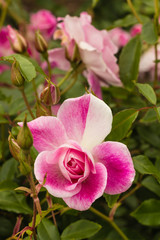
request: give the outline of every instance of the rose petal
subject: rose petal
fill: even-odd
[[[89,24],[88,24],[84,26],[83,25],[83,29],[85,36],[85,42],[86,42],[95,48],[99,51],[102,51],[103,49],[103,40],[102,35],[101,35],[99,30],[98,30],[93,26]]]
[[[63,199],[69,207],[70,207],[77,210],[83,211],[89,209],[91,205],[97,198],[101,197],[103,193],[106,186],[107,180],[107,173],[106,169],[104,165],[100,163],[98,163],[95,165],[96,169],[96,174],[94,174],[90,173],[89,177],[83,182],[82,183],[82,187],[80,191],[75,195],[71,197],[63,198]]]
[[[93,156],[96,162],[97,161],[102,162],[106,167],[108,175],[107,185],[105,191],[106,193],[111,194],[118,194],[123,192],[127,190],[131,185],[134,179],[135,173],[135,172],[131,156],[126,145],[123,144],[118,142],[105,142],[95,147],[92,152]]]
[[[103,53],[103,52],[100,52],[87,43],[85,42],[80,42],[79,46],[79,50],[81,57],[82,61],[83,61],[87,68],[94,72],[95,74],[101,78],[107,83],[111,85],[119,86],[123,85],[122,84],[118,76],[118,66],[114,60],[113,62],[113,59],[115,59],[113,55],[112,57],[112,69],[111,68],[110,69],[111,65],[110,63],[108,67],[105,61],[106,59],[107,58],[103,59]],[[112,54],[110,53],[112,52],[108,51],[110,55]],[[106,48],[103,50],[106,51]],[[112,71],[113,68],[115,70],[113,71]],[[106,54],[106,52],[104,52],[104,54]],[[95,60],[96,58],[96,62]]]
[[[102,99],[102,94],[100,84],[100,79],[91,71],[89,71],[84,74],[86,77],[90,86],[90,90],[92,90],[97,97],[101,99]]]
[[[67,71],[69,70],[70,66],[70,64],[68,60],[66,59],[65,54],[65,49],[63,48],[55,48],[53,49],[48,51],[49,57],[49,62],[56,67],[57,67],[62,70]]]
[[[28,122],[28,127],[30,128],[33,138],[33,144],[34,146],[39,152],[47,150],[47,151],[51,151],[63,144],[68,140],[64,127],[60,121],[57,118],[49,116],[42,116],[44,117],[40,117],[32,121]],[[20,126],[24,125],[22,124],[24,123],[19,123]]]
[[[102,142],[111,129],[112,120],[112,116],[111,109],[101,100],[91,94],[90,94],[74,99],[67,99],[61,106],[59,110],[57,115],[58,119],[60,119],[64,126],[66,130],[67,134],[69,138],[78,142],[83,147],[88,150],[91,150],[95,146]]]
[[[84,34],[82,26],[82,24],[79,19],[78,17],[72,17],[68,15],[64,18],[64,27],[66,32],[71,39],[74,39],[77,43],[84,40]]]
[[[51,152],[45,151],[40,153],[36,159],[34,167],[34,172],[37,180],[42,184],[43,184],[45,180],[45,184],[43,186],[47,189],[49,193],[56,197],[69,197],[74,195],[79,192],[81,188],[80,184],[74,187],[77,187],[75,188],[70,190],[66,188],[73,185],[72,184],[72,183],[64,177],[61,171],[57,162],[64,158],[66,153],[65,149],[59,149]],[[46,176],[46,181],[45,179]]]

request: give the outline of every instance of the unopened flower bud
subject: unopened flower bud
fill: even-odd
[[[25,39],[18,31],[14,29],[9,25],[8,26],[9,40],[12,48],[14,52],[19,53],[24,53],[27,49],[27,43]]]
[[[24,175],[26,175],[30,173],[31,171],[31,166],[27,163],[25,153],[24,155],[22,148],[21,151],[21,158],[19,168],[20,172]]]
[[[36,117],[45,116],[50,116],[51,115],[50,111],[43,103],[39,102],[38,104],[37,102],[36,116]]]
[[[43,53],[47,51],[48,47],[48,45],[46,41],[42,35],[39,31],[36,31],[35,36],[35,46],[37,51],[41,53]]]
[[[16,160],[19,160],[20,150],[20,148],[15,139],[10,132],[9,134],[8,140],[9,144],[9,148],[12,155]]]
[[[49,84],[42,92],[40,97],[42,102],[48,106],[54,105],[58,103],[60,99],[60,92],[59,88],[55,85],[51,84]]]
[[[25,150],[29,150],[30,148],[33,144],[33,138],[30,130],[27,125],[27,120],[26,115],[25,117],[22,128],[20,130],[17,137],[17,142],[21,149]]]
[[[11,132],[12,136],[15,138],[17,138],[18,132],[19,134],[20,126],[14,126],[16,127],[12,127]]]
[[[17,61],[15,60],[12,65],[11,70],[11,80],[14,86],[18,87],[22,87],[24,85],[24,81],[25,81],[19,69],[19,65]]]

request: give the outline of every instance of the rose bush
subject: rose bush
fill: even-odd
[[[102,142],[111,130],[112,120],[112,114],[110,108],[101,100],[90,94],[74,99],[67,99],[60,107],[57,114],[57,118],[48,116],[44,117],[41,117],[29,122],[28,124],[33,136],[34,146],[39,152],[39,154],[35,161],[34,172],[37,179],[48,191],[52,195],[63,199],[69,207],[79,210],[87,210],[95,200],[101,196],[105,192],[109,194],[118,194],[127,190],[131,185],[133,181],[135,173],[131,157],[126,145],[118,142]]]

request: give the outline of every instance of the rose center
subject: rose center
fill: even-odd
[[[67,163],[67,169],[71,174],[76,175],[83,175],[84,169],[84,163],[75,158],[71,157],[69,161]]]

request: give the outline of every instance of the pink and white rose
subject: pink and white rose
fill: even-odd
[[[113,43],[110,37],[108,32],[105,30],[97,30],[91,23],[91,16],[85,12],[81,12],[80,17],[72,17],[68,15],[64,18],[60,18],[61,22],[58,24],[59,30],[55,31],[54,38],[57,39],[61,39],[62,44],[67,50],[70,59],[72,59],[75,46],[77,44],[80,56],[80,58],[85,65],[88,71],[93,72],[94,76],[95,74],[99,82],[103,82],[110,85],[121,86],[122,84],[119,78],[119,68],[117,64],[117,59],[114,55],[118,50],[117,46]]]
[[[47,116],[38,118],[28,123],[28,124],[33,136],[34,146],[39,152],[39,154],[35,161],[34,172],[37,179],[48,191],[52,196],[63,198],[63,199],[69,207],[82,211],[87,210],[96,199],[102,196],[104,192],[111,194],[118,194],[127,190],[131,185],[135,176],[135,172],[131,156],[126,146],[122,143],[109,141],[110,142],[103,142],[104,138],[110,133],[112,122],[112,113],[110,108],[101,100],[90,94],[73,99],[67,99],[60,107],[57,114],[57,117]]]

